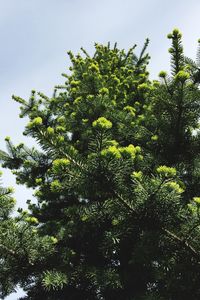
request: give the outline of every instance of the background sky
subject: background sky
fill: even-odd
[[[54,85],[63,83],[64,79],[59,75],[69,67],[68,49],[77,53],[82,45],[89,53],[93,53],[95,42],[102,43],[112,42],[110,44],[118,43],[118,47],[128,49],[136,43],[140,51],[146,38],[150,38],[149,52],[151,56],[151,61],[149,68],[152,79],[157,79],[157,74],[162,70],[170,71],[170,64],[168,50],[171,42],[165,37],[175,27],[180,29],[183,34],[183,42],[186,55],[195,59],[197,40],[200,36],[200,1],[196,0],[150,0],[61,0],[0,0],[0,125],[0,149],[5,150],[4,136],[10,136],[14,143],[24,142],[32,146],[33,141],[21,135],[26,121],[18,118],[19,110],[19,105],[11,99],[12,93],[26,99],[28,98],[32,89],[39,91],[51,96]],[[32,192],[23,187],[15,185],[15,180],[8,170],[4,170],[3,182],[4,186],[15,186],[15,196],[19,207],[25,207],[26,199],[31,198]],[[9,300],[15,300],[24,293],[20,290],[17,294],[13,294],[5,299]]]

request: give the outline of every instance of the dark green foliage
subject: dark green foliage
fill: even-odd
[[[1,256],[0,265],[1,270],[0,275],[0,295],[1,299],[15,289],[17,284],[28,285],[33,282],[33,276],[39,276],[40,272],[40,266],[44,264],[46,259],[50,259],[54,249],[54,237],[46,236],[45,235],[41,236],[38,233],[38,220],[34,217],[30,216],[27,211],[23,211],[16,217],[11,217],[11,212],[13,211],[16,200],[12,196],[12,188],[4,188],[0,187],[0,258]]]
[[[30,213],[21,212],[22,219],[10,220],[15,223],[20,222],[21,226],[38,219],[37,234],[28,244],[25,233],[22,245],[18,247],[17,253],[21,254],[26,244],[28,258],[35,248],[34,258],[23,264],[23,269],[17,274],[13,270],[19,270],[21,265],[5,258],[8,274],[1,276],[5,282],[11,279],[11,287],[20,284],[27,292],[25,299],[40,300],[70,299],[143,300],[178,300],[199,299],[200,251],[199,211],[200,207],[199,182],[199,150],[200,143],[198,130],[200,113],[198,80],[194,79],[193,69],[196,65],[184,57],[180,33],[176,28],[168,37],[172,40],[171,55],[172,73],[169,77],[163,70],[160,74],[160,81],[149,81],[147,67],[149,57],[146,51],[148,39],[138,57],[134,54],[135,46],[127,52],[118,48],[96,44],[93,58],[82,48],[83,56],[69,53],[71,61],[70,74],[62,74],[66,79],[65,85],[57,87],[52,98],[33,91],[28,102],[18,97],[13,98],[21,104],[21,117],[28,116],[29,121],[23,134],[34,137],[40,147],[30,149],[23,145],[14,146],[7,137],[8,154],[1,152],[2,165],[14,171],[18,183],[34,188],[37,204],[29,203]],[[2,290],[6,295],[10,290],[2,285]]]

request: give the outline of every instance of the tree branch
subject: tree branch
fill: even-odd
[[[198,260],[198,261],[200,265],[200,254],[193,246],[188,243],[185,239],[181,238],[174,233],[165,228],[162,228],[163,232],[166,234],[178,243],[183,245],[186,249],[188,249],[193,256]]]

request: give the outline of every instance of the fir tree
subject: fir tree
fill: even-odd
[[[19,270],[22,263],[13,260],[6,253],[5,262],[9,275],[2,273],[2,283],[11,279],[12,287],[19,283],[27,292],[27,296],[22,298],[35,300],[44,299],[107,299],[160,300],[199,299],[200,251],[199,211],[200,207],[199,182],[199,134],[198,130],[200,113],[198,80],[195,79],[191,63],[184,55],[180,32],[176,28],[168,37],[173,42],[170,50],[172,71],[170,77],[163,70],[159,75],[161,80],[150,82],[147,69],[149,55],[145,53],[149,41],[147,40],[139,56],[135,56],[135,46],[126,52],[117,48],[95,44],[95,52],[92,57],[82,48],[83,55],[68,53],[72,63],[69,74],[62,74],[66,79],[65,85],[57,87],[52,98],[33,91],[28,102],[16,96],[12,97],[21,104],[21,116],[30,118],[23,134],[34,137],[40,147],[30,149],[21,144],[15,147],[7,138],[8,153],[1,153],[2,165],[14,171],[18,183],[34,188],[37,204],[29,203],[29,212],[20,211],[20,218],[10,220],[33,231],[29,224],[34,220],[38,220],[37,233],[27,238],[26,230],[21,243],[16,246],[15,251],[27,258],[18,274],[11,270]],[[2,284],[4,295],[10,291]]]
[[[1,269],[0,276],[0,296],[3,300],[5,296],[15,290],[17,284],[26,285],[31,283],[31,279],[30,275],[39,274],[39,268],[52,254],[54,250],[55,237],[45,236],[40,236],[38,233],[38,221],[36,217],[29,215],[28,211],[23,211],[19,209],[19,213],[16,217],[12,217],[12,212],[13,212],[16,200],[12,197],[13,189],[0,187],[0,258],[1,256],[0,265]]]

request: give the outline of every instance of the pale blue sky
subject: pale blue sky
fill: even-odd
[[[138,44],[138,50],[140,50],[146,37],[150,38],[149,52],[152,59],[149,67],[152,74],[151,77],[155,78],[160,70],[169,70],[169,56],[167,51],[171,42],[165,36],[176,26],[182,31],[185,50],[186,55],[195,58],[197,40],[200,36],[200,0],[170,0],[166,1],[152,0],[71,0],[0,0],[0,81],[0,148],[5,149],[4,137],[9,135],[15,143],[28,140],[21,135],[25,122],[18,118],[18,105],[11,100],[12,93],[27,98],[32,88],[51,96],[54,85],[62,83],[63,79],[60,75],[70,63],[66,53],[69,49],[77,53],[82,46],[92,54],[94,42],[104,43],[111,42],[118,42],[118,47],[127,49],[134,44]],[[31,192],[22,187],[16,186],[16,196],[19,206],[24,206],[25,200],[31,196]],[[8,171],[4,171],[4,185],[14,185],[14,179]],[[6,299],[13,300],[19,297],[15,294]]]

